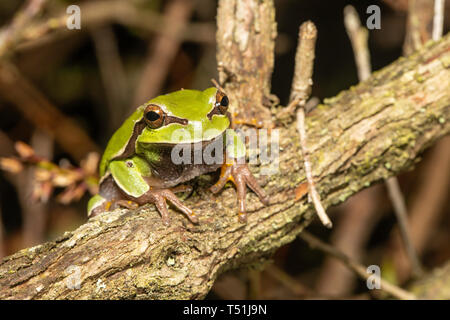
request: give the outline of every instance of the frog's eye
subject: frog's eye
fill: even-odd
[[[145,110],[144,113],[144,119],[146,123],[149,127],[154,129],[158,128],[162,126],[164,122],[165,115],[163,111],[159,106],[155,105],[148,105]]]
[[[215,106],[219,109],[222,114],[226,114],[228,108],[229,102],[229,100],[225,93],[219,90],[218,90],[216,94],[216,101]]]

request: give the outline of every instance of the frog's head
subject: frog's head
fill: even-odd
[[[142,118],[146,125],[137,140],[141,143],[167,143],[171,144],[184,143],[192,143],[211,140],[223,134],[230,125],[230,116],[228,112],[229,101],[227,95],[219,89],[213,87],[203,91],[193,90],[182,90],[159,96],[151,100],[139,108],[142,113]]]

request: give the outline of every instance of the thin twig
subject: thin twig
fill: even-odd
[[[317,37],[317,30],[314,24],[310,21],[306,21],[300,26],[298,44],[295,61],[295,67],[294,78],[292,84],[290,100],[293,101],[297,99],[299,106],[303,106],[311,93],[313,68],[314,64],[315,50],[315,45]]]
[[[330,238],[330,242],[336,249],[340,250],[358,262],[363,255],[364,250],[372,230],[379,216],[376,209],[377,198],[379,187],[374,187],[364,190],[353,196],[341,205],[342,212]],[[315,285],[315,289],[322,294],[341,296],[346,296],[353,292],[357,280],[354,274],[347,268],[337,260],[331,257],[327,257],[324,261]],[[371,68],[370,63],[370,54],[367,45],[368,33],[365,28],[361,28],[360,21],[355,9],[351,6],[344,7],[344,22],[353,50],[359,79],[367,79],[370,75]],[[329,285],[333,282],[333,286]]]
[[[5,29],[1,30],[0,37],[0,58],[9,48],[9,47],[19,40],[24,30],[33,18],[41,11],[43,7],[47,0],[28,0],[26,4],[15,14],[12,21]]]
[[[415,192],[418,196],[414,197],[411,203],[410,208],[409,222],[415,250],[420,253],[424,252],[427,244],[436,232],[439,227],[439,220],[449,211],[445,209],[445,204],[448,199],[448,193],[450,182],[448,178],[450,171],[450,137],[448,136],[439,141],[429,154],[429,157],[424,164],[423,171],[423,178],[417,180],[422,181]],[[401,275],[401,279],[404,279],[404,275],[410,271],[401,264],[398,268]],[[403,254],[399,254],[395,251],[396,259],[402,258]]]
[[[9,249],[5,242],[6,238],[5,229],[3,222],[2,212],[1,208],[2,202],[7,201],[7,200],[4,196],[4,194],[0,194],[0,260],[8,253]],[[7,155],[11,155],[14,151],[14,144],[12,140],[2,131],[0,131],[0,158]],[[2,174],[4,178],[5,178],[12,184],[16,184],[18,180],[17,175],[6,173],[8,172],[3,172]]]
[[[445,138],[435,146],[425,167],[426,178],[420,186],[418,194],[421,195],[412,202],[409,219],[410,228],[406,230],[412,234],[412,239],[411,244],[406,247],[406,254],[410,261],[412,271],[415,275],[423,273],[422,268],[419,270],[413,259],[411,262],[410,251],[422,253],[426,242],[428,240],[437,223],[441,211],[440,208],[445,201],[448,188],[448,183],[447,174],[449,171],[448,161],[449,157],[449,140]],[[438,41],[442,37],[443,11],[443,1],[437,0],[434,3],[433,26],[432,35],[433,41]],[[395,256],[400,281],[404,281],[409,273],[409,268],[405,264],[404,253],[396,251]],[[427,25],[427,21],[420,20],[416,22],[423,28]],[[400,226],[400,233],[403,238],[404,229]],[[395,234],[394,236],[394,248],[395,246]]]
[[[211,81],[215,87],[225,93],[226,93],[226,92],[220,84],[213,78],[212,77]]]
[[[126,104],[127,98],[127,83],[124,68],[121,59],[116,38],[111,26],[101,26],[92,30],[91,32],[101,76],[110,112],[110,124],[109,129],[112,130],[118,127],[126,115],[127,108]]]
[[[405,56],[409,55],[413,52],[417,50],[426,42],[430,39],[432,33],[429,26],[431,27],[434,13],[433,1],[429,0],[408,0],[408,10],[407,27],[405,39],[403,47],[403,52]]]
[[[222,299],[227,300],[242,300],[246,299],[246,291],[247,289],[243,281],[239,277],[234,274],[225,274],[220,276],[215,282],[213,287],[212,287],[211,291]]]
[[[291,106],[298,106],[297,117],[297,127],[300,137],[300,142],[306,176],[308,184],[308,188],[309,194],[321,222],[328,228],[332,228],[332,223],[325,211],[320,199],[320,196],[315,186],[310,164],[309,155],[306,145],[307,139],[305,125],[305,111],[304,107],[311,92],[313,67],[315,50],[315,44],[317,37],[317,30],[314,24],[310,21],[306,21],[300,26],[299,35],[299,42],[296,55],[294,79],[292,84],[291,95]]]
[[[23,247],[33,246],[42,242],[45,238],[45,232],[47,221],[47,214],[48,206],[46,203],[33,201],[32,197],[30,197],[36,187],[37,182],[35,176],[37,168],[35,167],[29,167],[19,175],[17,190],[22,210],[23,220]],[[39,156],[49,159],[53,156],[53,139],[47,134],[41,130],[37,129],[32,133],[31,142],[33,148]]]
[[[182,41],[178,36],[184,29],[189,20],[193,10],[193,1],[179,0],[172,0],[167,6],[165,13],[165,21],[171,21],[165,27],[168,34],[160,34],[153,42],[149,44],[149,53],[143,68],[141,79],[136,90],[134,101],[133,108],[141,104],[145,101],[153,97],[158,93],[162,86],[169,69],[178,51]]]
[[[348,4],[344,9],[344,22],[346,29],[348,35],[351,41],[357,67],[359,81],[363,81],[370,77],[371,71],[370,54],[367,43],[368,37],[368,32],[366,28],[361,27],[360,21],[357,13],[354,7]]]
[[[367,268],[363,265],[355,261],[342,252],[331,246],[322,241],[318,238],[306,231],[304,231],[298,236],[306,242],[312,247],[320,250],[338,259],[359,276],[366,281],[370,276],[371,274],[367,272]],[[416,299],[415,295],[405,290],[386,281],[381,278],[380,281],[381,287],[380,289],[386,292],[399,299],[406,300],[414,300]]]
[[[176,35],[170,32],[166,26],[174,21],[168,20],[158,13],[140,6],[140,2],[117,0],[111,0],[107,1],[85,1],[79,4],[82,15],[82,30],[86,28],[92,28],[104,24],[116,23],[130,28],[134,28],[144,32],[150,33],[163,34],[169,37],[177,37],[184,41],[198,42],[203,43],[214,43],[215,37],[215,29],[214,25],[208,22],[193,22],[186,25],[180,33]],[[28,49],[48,43],[57,39],[76,35],[77,33],[67,29],[66,24],[68,15],[64,12],[53,17],[26,26],[22,35],[15,44],[14,49],[21,50]]]
[[[360,261],[365,253],[365,249],[374,228],[377,222],[381,216],[378,211],[379,197],[381,190],[381,185],[375,185],[370,188],[362,190],[346,201],[340,206],[342,211],[339,215],[338,220],[329,240],[330,244],[337,249],[340,250],[356,261]],[[314,287],[319,294],[332,295],[340,297],[351,295],[356,285],[356,278],[354,274],[338,261],[331,257],[327,257],[324,261]],[[333,282],[333,286],[329,285]]]
[[[411,264],[414,275],[417,277],[421,276],[423,273],[423,269],[422,267],[412,240],[405,201],[399,185],[397,177],[392,177],[384,181],[387,187],[388,193],[394,207],[394,211],[397,219],[400,232],[407,254],[409,260]]]
[[[347,32],[352,44],[353,49],[357,66],[359,80],[362,82],[369,78],[371,74],[370,53],[368,47],[368,33],[366,28],[362,27],[357,13],[353,6],[349,5],[344,8],[344,21]],[[391,177],[385,181],[389,196],[392,202],[399,226],[402,238],[410,261],[414,271],[415,275],[419,276],[422,272],[422,268],[418,257],[413,245],[409,231],[407,213],[405,201],[400,189],[397,177]]]
[[[302,284],[283,270],[277,267],[277,266],[273,264],[267,267],[263,270],[270,276],[279,282],[293,293],[298,296],[304,296],[312,294],[312,290]]]
[[[99,151],[98,147],[87,134],[82,127],[78,125],[75,121],[63,114],[57,107],[53,105],[43,93],[39,90],[12,64],[6,62],[0,63],[0,95],[2,98],[16,106],[26,119],[36,127],[42,129],[53,137],[57,143],[77,161],[81,161],[90,151]]]
[[[405,40],[403,48],[405,55],[409,55],[410,54],[419,48],[420,48],[421,44],[420,29],[418,13],[417,14],[418,0],[408,0],[408,10],[407,27]]]
[[[251,300],[259,300],[263,298],[262,290],[261,285],[261,271],[259,270],[250,269],[247,273],[248,278],[249,282],[248,283],[247,298]]]
[[[444,0],[435,0],[434,3],[434,14],[433,23],[432,38],[434,41],[438,41],[442,36],[443,35],[444,15]]]
[[[305,124],[305,112],[303,108],[300,108],[297,112],[297,129],[299,133],[300,137],[300,143],[304,162],[304,166],[309,189],[309,193],[312,201],[315,207],[317,214],[323,225],[328,228],[332,228],[332,223],[325,211],[325,210],[321,203],[320,196],[315,187],[314,180],[312,174],[308,151],[306,147],[306,132],[304,122]]]

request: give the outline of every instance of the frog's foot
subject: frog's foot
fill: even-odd
[[[247,186],[256,193],[260,200],[264,205],[268,205],[269,199],[262,188],[259,185],[255,178],[250,171],[246,163],[238,163],[234,162],[231,164],[225,163],[222,167],[219,180],[209,189],[214,193],[218,193],[225,185],[229,181],[233,182],[236,186],[239,209],[239,222],[247,222],[247,217],[245,200],[246,192],[246,186]]]
[[[169,213],[167,207],[166,200],[169,200],[173,205],[184,213],[188,217],[190,221],[194,223],[198,223],[198,219],[194,212],[182,203],[182,201],[178,199],[174,192],[184,192],[189,190],[189,186],[179,186],[172,189],[156,189],[152,188],[146,193],[142,196],[136,199],[139,204],[152,203],[156,206],[162,217],[163,222],[167,227],[170,223]]]

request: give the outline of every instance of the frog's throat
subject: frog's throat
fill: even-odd
[[[145,158],[149,164],[152,171],[151,182],[152,186],[161,187],[171,187],[190,180],[199,175],[217,170],[224,162],[225,154],[225,132],[212,139],[193,143],[175,144],[166,143],[145,145],[140,143],[138,149],[138,155]],[[210,154],[214,151],[214,155]]]

